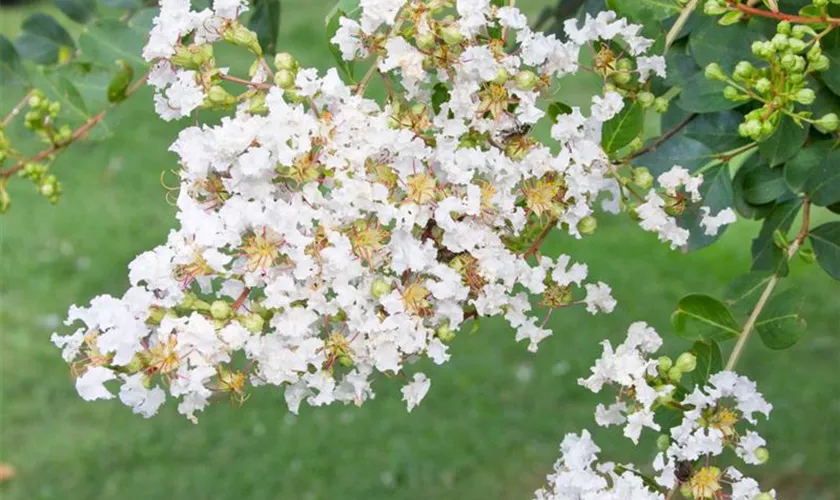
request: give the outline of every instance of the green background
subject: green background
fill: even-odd
[[[534,355],[513,340],[513,332],[497,321],[485,321],[477,334],[460,334],[451,347],[452,361],[443,367],[420,365],[432,380],[432,389],[420,407],[407,414],[396,381],[378,380],[376,399],[361,407],[302,408],[300,416],[289,415],[279,390],[256,390],[242,409],[223,402],[211,406],[194,426],[177,414],[171,401],[157,417],[146,421],[116,401],[87,403],[77,397],[66,365],[49,341],[71,303],[85,304],[99,293],[120,294],[127,286],[127,264],[136,254],[160,243],[174,224],[174,210],[166,201],[160,173],[176,167],[174,155],[166,150],[183,124],[162,122],[154,116],[149,89],[144,89],[122,106],[111,120],[119,122],[118,133],[101,142],[73,145],[55,166],[66,192],[58,206],[50,206],[24,182],[12,181],[13,210],[0,220],[0,459],[16,467],[16,477],[0,485],[1,498],[120,499],[163,498],[346,499],[527,499],[542,483],[556,457],[563,434],[589,427],[599,439],[605,460],[649,462],[656,450],[651,433],[635,448],[615,430],[597,429],[592,416],[595,403],[609,401],[611,394],[593,395],[575,384],[599,354],[601,339],[620,340],[631,321],[648,320],[666,339],[671,355],[690,348],[674,335],[668,319],[680,296],[693,291],[718,294],[729,281],[749,268],[749,243],[759,226],[743,221],[731,228],[717,245],[687,256],[668,249],[625,217],[602,217],[596,234],[579,242],[566,236],[548,239],[547,254],[567,253],[589,265],[591,279],[609,282],[619,305],[613,315],[592,317],[582,310],[555,312],[549,324],[554,332]],[[796,261],[782,287],[798,286],[804,293],[808,330],[796,347],[780,352],[770,351],[752,338],[740,366],[774,405],[773,419],[758,426],[770,444],[771,460],[765,467],[741,469],[761,477],[764,487],[778,487],[782,498],[835,500],[840,489],[840,285],[815,266]],[[304,64],[324,68],[332,64],[321,27],[330,6],[323,0],[284,0],[280,48],[294,53]],[[12,36],[26,14],[41,6],[0,10],[0,32]],[[584,82],[566,82],[557,97],[575,102],[586,89]],[[0,111],[7,111],[17,99],[8,93],[0,94]],[[543,1],[518,2],[533,16]]]

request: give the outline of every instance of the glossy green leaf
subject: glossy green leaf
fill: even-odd
[[[788,192],[787,186],[785,182],[782,169],[769,167],[766,163],[762,164],[749,172],[745,177],[743,181],[743,195],[745,200],[752,205],[760,205],[773,202]]]
[[[778,165],[788,160],[801,150],[808,136],[809,124],[798,125],[788,116],[784,115],[781,119],[774,132],[765,140],[759,144],[759,151],[762,157],[772,166]]]
[[[691,53],[698,65],[702,68],[713,62],[720,64],[725,71],[731,70],[740,60],[747,60],[755,63],[759,63],[752,53],[751,46],[754,41],[766,39],[762,34],[749,28],[746,24],[740,23],[729,26],[720,26],[714,18],[707,18],[693,30],[689,38],[689,46]]]
[[[681,134],[678,134],[658,146],[653,150],[635,159],[633,164],[648,167],[655,176],[670,170],[675,165],[679,165],[693,172],[713,160],[714,150],[701,142]]]
[[[47,98],[60,102],[62,107],[60,116],[70,121],[77,123],[86,121],[92,117],[78,88],[67,78],[56,69],[46,68],[38,68],[33,73],[32,84],[44,93]]]
[[[701,70],[686,80],[683,88],[677,101],[678,106],[687,111],[701,113],[707,113],[726,110],[734,108],[744,103],[726,99],[723,95],[724,83],[706,79],[703,71]]]
[[[641,134],[644,124],[644,112],[640,104],[635,100],[630,102],[626,101],[621,111],[615,116],[603,124],[602,133],[602,146],[607,153],[613,153],[626,146],[637,137]]]
[[[701,71],[688,51],[688,45],[685,41],[673,44],[666,54],[667,75],[665,79],[666,83],[673,86],[683,86],[690,77]]]
[[[729,167],[726,163],[711,168],[703,173],[704,182],[699,186],[703,201],[702,206],[709,207],[711,214],[716,214],[722,210],[732,206],[733,193]],[[721,237],[728,226],[723,226],[716,235],[706,235],[701,223],[703,214],[700,210],[692,207],[686,211],[677,218],[679,226],[689,230],[689,238],[687,248],[690,252],[709,245]]]
[[[697,365],[695,369],[691,374],[695,386],[702,386],[707,383],[710,376],[723,370],[723,357],[720,346],[714,339],[694,342],[690,351],[696,357]]]
[[[840,45],[838,45],[824,49],[823,54],[828,58],[830,63],[829,70],[822,73],[822,79],[826,86],[833,92],[838,95],[840,95],[840,71],[837,70],[840,69]]]
[[[247,27],[256,33],[264,54],[275,54],[277,51],[277,41],[280,27],[281,5],[280,0],[256,0],[254,4],[253,11],[247,23]]]
[[[771,349],[779,350],[789,348],[798,341],[806,326],[806,321],[800,316],[800,311],[804,298],[797,290],[790,289],[771,297],[755,323],[755,328],[765,346]]]
[[[22,86],[28,84],[29,76],[21,61],[18,53],[13,44],[4,36],[0,34],[0,85],[7,86]]]
[[[680,12],[681,8],[680,4],[674,0],[636,0],[632,1],[620,0],[607,0],[606,4],[609,9],[617,13],[620,17],[624,17],[634,23],[647,23],[661,21]]]
[[[450,94],[448,89],[445,84],[439,82],[433,87],[432,96],[432,107],[435,114],[440,113],[441,107],[443,103],[448,102],[450,98]]]
[[[777,229],[786,234],[790,229],[802,205],[802,200],[794,199],[776,205],[764,221],[758,236],[753,241],[751,246],[752,256],[752,270],[762,270],[773,271],[783,276],[787,274],[787,263],[783,251],[774,244],[773,234]]]
[[[42,65],[54,64],[67,58],[75,47],[73,40],[65,29],[50,15],[38,12],[27,18],[21,26],[22,32],[15,42],[15,47],[21,56]]]
[[[809,238],[813,249],[816,255],[817,261],[824,270],[836,280],[840,280],[840,222],[830,222],[813,229],[809,234]]]
[[[833,147],[833,141],[829,140],[825,140],[811,143],[801,150],[791,159],[784,165],[784,175],[786,183],[791,190],[798,193],[804,192],[806,183],[814,169],[820,166],[823,160]]]
[[[765,287],[773,276],[773,273],[766,271],[751,271],[737,277],[730,282],[724,291],[723,300],[726,305],[737,312],[747,313],[753,308]]]
[[[96,14],[96,0],[54,0],[55,5],[70,19],[78,23],[86,23]]]
[[[743,114],[733,110],[726,110],[721,112],[700,114],[686,126],[683,133],[688,137],[695,139],[718,151],[728,151],[749,144],[749,140],[740,136],[737,129],[743,120]]]
[[[687,340],[724,340],[736,337],[740,334],[740,327],[725,304],[706,294],[691,294],[685,296],[679,301],[677,309],[672,315],[672,323],[677,334]]]
[[[114,19],[106,19],[98,23],[88,26],[79,38],[79,44],[85,59],[96,63],[104,67],[112,67],[117,60],[122,60],[131,64],[135,70],[140,70],[148,64],[142,57],[142,50],[149,32],[143,31],[144,27],[136,26],[132,23],[126,24]]]
[[[740,215],[746,218],[753,219],[760,219],[765,217],[771,212],[774,207],[773,203],[758,205],[753,205],[746,201],[744,194],[744,188],[745,179],[754,171],[763,168],[764,163],[760,156],[756,155],[746,160],[736,173],[733,179],[733,206]]]
[[[831,205],[840,201],[840,150],[833,150],[824,156],[818,166],[809,171],[807,180],[804,185],[804,191],[809,194],[811,201],[815,204],[821,206],[826,206]]]
[[[566,104],[559,101],[553,101],[548,107],[546,112],[549,117],[553,123],[557,123],[557,117],[561,115],[569,114],[572,112],[572,108]]]

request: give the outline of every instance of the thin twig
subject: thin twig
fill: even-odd
[[[696,7],[698,0],[691,0],[681,11],[676,21],[667,34],[665,44],[665,53],[667,51],[676,39],[680,32],[687,22],[690,15]]]
[[[732,370],[737,363],[760,315],[781,278],[778,273],[774,273],[764,289],[756,305],[747,320],[740,334],[737,342],[726,364],[725,370]],[[787,262],[796,254],[809,233],[811,200],[806,196],[804,200],[802,222],[800,230],[796,237],[787,250],[785,257]]]
[[[655,150],[656,148],[679,132],[696,118],[699,114],[693,113],[656,139],[653,143],[634,153],[630,158],[633,159]]]
[[[3,127],[7,126],[11,121],[15,117],[19,114],[22,109],[26,104],[32,94],[33,90],[29,90],[23,97],[8,114],[2,121],[0,124]]]
[[[219,77],[223,80],[234,82],[249,86],[254,88],[265,89],[269,89],[273,87],[273,85],[269,84],[254,82],[236,77],[220,74]]]
[[[523,258],[526,259],[530,256],[534,255],[538,252],[539,248],[552,229],[556,225],[556,220],[552,219],[546,225],[538,237],[534,242],[523,254]]]
[[[823,24],[840,25],[840,18],[826,17],[803,16],[788,14],[776,11],[770,11],[738,3],[730,4],[730,8],[744,12],[745,14],[776,19],[789,21],[793,23],[804,24]]]

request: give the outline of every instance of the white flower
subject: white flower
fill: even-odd
[[[99,366],[92,366],[76,380],[76,389],[81,398],[87,401],[91,401],[99,399],[111,399],[115,397],[104,385],[105,382],[117,379],[116,374],[111,370],[107,368]]]
[[[406,403],[409,412],[421,402],[427,393],[430,387],[430,381],[423,373],[415,373],[412,381],[401,389],[403,395],[403,399]]]
[[[639,74],[639,80],[641,84],[647,81],[651,73],[653,73],[662,78],[666,78],[666,65],[665,58],[661,56],[640,56],[636,58],[637,70]]]
[[[123,404],[132,408],[134,412],[142,415],[146,418],[149,418],[157,413],[158,409],[165,402],[165,392],[159,387],[155,387],[151,389],[147,389],[144,384],[144,376],[141,372],[133,375],[122,376],[124,382],[119,393],[119,398]]]
[[[584,300],[586,304],[586,310],[592,314],[600,312],[611,313],[617,304],[616,300],[611,295],[611,287],[602,282],[595,284],[585,284],[586,296]]]
[[[594,96],[592,99],[592,113],[593,117],[602,122],[604,122],[610,119],[620,112],[624,105],[623,99],[619,93],[614,91],[608,91],[603,97],[599,96]]]
[[[704,227],[706,235],[715,236],[719,231],[721,226],[727,225],[736,222],[737,218],[735,213],[731,208],[727,208],[720,211],[716,215],[712,216],[710,207],[701,206],[702,218],[700,222],[703,227]]]

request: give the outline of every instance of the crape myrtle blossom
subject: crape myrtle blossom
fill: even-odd
[[[185,1],[165,1],[143,54],[154,64],[148,82],[157,89],[155,106],[162,119],[180,119],[205,108],[234,110],[214,125],[186,125],[170,148],[179,158],[178,226],[161,245],[138,256],[129,266],[130,289],[121,297],[99,296],[86,307],[72,307],[66,324],[82,324],[72,335],[52,337],[78,376],[78,391],[84,399],[118,398],[137,413],[150,417],[167,398],[177,400],[178,411],[192,420],[219,393],[243,403],[251,386],[281,387],[290,410],[336,403],[361,404],[374,396],[372,384],[377,374],[406,376],[403,398],[410,410],[420,403],[432,385],[425,374],[405,375],[409,364],[424,356],[441,365],[449,360],[448,343],[470,319],[501,315],[532,352],[552,332],[544,326],[551,311],[579,305],[592,314],[609,313],[617,306],[609,284],[588,280],[589,268],[564,254],[555,259],[539,253],[539,244],[553,228],[579,239],[593,231],[595,210],[618,211],[622,193],[615,167],[601,145],[602,126],[624,108],[624,98],[613,90],[593,97],[589,116],[577,108],[549,118],[543,98],[553,78],[576,72],[581,50],[600,40],[621,43],[632,55],[643,55],[652,42],[638,35],[640,28],[608,13],[567,25],[568,41],[533,31],[515,7],[496,8],[488,0],[458,0],[454,6],[457,17],[419,1],[363,0],[355,19],[342,19],[332,41],[346,60],[376,55],[375,67],[394,94],[383,105],[364,96],[365,82],[350,87],[334,69],[301,68],[289,54],[278,54],[272,66],[264,60],[256,37],[236,19],[245,6],[232,0],[216,1],[211,9],[193,13]],[[246,80],[215,66],[211,44],[224,41],[249,50],[256,59]],[[542,120],[552,120],[549,144],[541,144],[521,130]],[[613,408],[606,419],[628,418],[636,428],[652,426],[643,413]],[[679,173],[661,187],[695,192],[700,182]],[[237,98],[218,85],[223,79],[246,85],[247,91]],[[488,43],[486,32],[503,32],[510,43]]]

